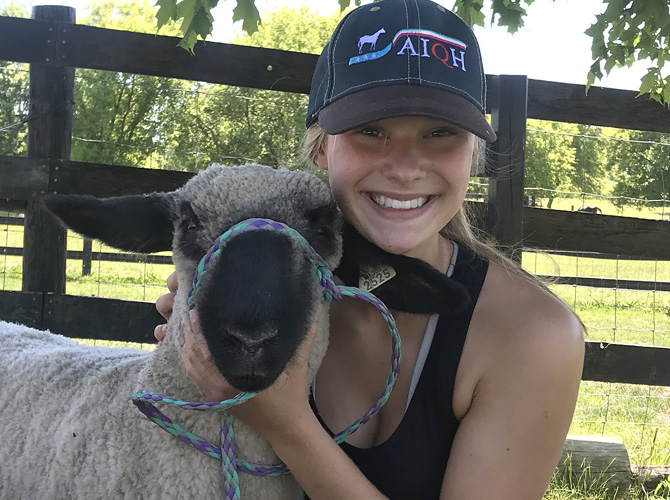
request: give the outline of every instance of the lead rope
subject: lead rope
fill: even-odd
[[[240,500],[238,471],[258,476],[277,476],[291,472],[284,464],[267,466],[250,463],[236,457],[233,426],[234,418],[225,410],[242,403],[253,397],[257,393],[251,392],[242,392],[233,398],[219,402],[186,402],[142,389],[132,396],[133,403],[149,419],[181,441],[222,462],[224,498],[228,500]],[[199,263],[194,276],[193,285],[188,295],[188,305],[192,307],[193,299],[199,290],[202,277],[206,274],[208,264],[217,258],[229,239],[240,233],[263,230],[283,231],[299,241],[302,247],[304,256],[313,266],[324,292],[324,300],[329,302],[339,300],[345,295],[363,300],[374,306],[382,315],[388,326],[392,340],[391,364],[385,386],[377,401],[362,417],[332,438],[339,444],[377,413],[387,401],[395,385],[399,372],[401,357],[401,342],[396,323],[387,307],[376,297],[370,293],[355,287],[339,286],[334,283],[332,273],[322,259],[298,232],[282,223],[266,219],[253,218],[240,222],[221,235]],[[156,408],[154,403],[196,411],[223,411],[223,419],[221,433],[221,448],[202,439],[175,423]]]

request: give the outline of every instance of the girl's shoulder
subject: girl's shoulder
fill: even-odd
[[[520,270],[512,269],[505,265],[490,261],[488,272],[475,311],[475,317],[485,325],[496,325],[497,337],[502,341],[511,343],[534,341],[546,341],[559,333],[559,338],[583,340],[582,324],[577,316],[566,304],[537,279]]]
[[[475,393],[483,384],[497,387],[496,391],[504,393],[509,388],[527,386],[532,381],[580,378],[584,352],[584,338],[582,324],[576,314],[556,296],[534,279],[491,261],[479,298],[475,307],[459,367],[454,403],[454,409],[460,417],[467,412]]]

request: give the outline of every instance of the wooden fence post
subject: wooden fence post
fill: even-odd
[[[491,104],[491,117],[492,125],[498,136],[497,141],[493,144],[491,158],[493,165],[489,166],[489,209],[487,217],[487,232],[514,258],[520,262],[521,253],[515,251],[520,249],[523,233],[523,212],[526,128],[528,91],[527,76],[501,75],[492,77],[489,93]]]
[[[45,158],[52,160],[57,159],[70,159],[74,94],[74,68],[56,66],[52,56],[41,64],[30,64],[30,115],[31,119],[28,123],[28,157]],[[24,227],[23,264],[23,291],[65,293],[66,232],[62,227],[51,215],[41,208],[39,201],[29,201],[26,207]],[[32,17],[36,19],[71,23],[75,23],[75,8],[56,6],[37,6],[33,8]],[[59,33],[52,32],[46,42],[54,49],[50,54],[55,54],[55,45],[60,38]],[[58,31],[65,28],[49,28]]]
[[[88,238],[83,239],[82,264],[82,276],[87,276],[91,275],[92,261],[92,239]]]

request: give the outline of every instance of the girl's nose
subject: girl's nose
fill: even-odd
[[[383,172],[388,178],[400,183],[408,183],[422,178],[425,174],[425,164],[426,160],[418,144],[410,140],[388,140],[384,147],[383,156]]]

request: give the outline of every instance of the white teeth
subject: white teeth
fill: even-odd
[[[407,210],[420,207],[424,205],[429,198],[425,196],[406,201],[402,201],[394,199],[381,195],[378,196],[373,196],[372,198],[375,203],[380,206],[386,208],[391,208],[397,210]]]

